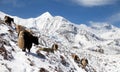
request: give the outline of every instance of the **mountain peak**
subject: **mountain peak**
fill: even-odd
[[[46,12],[41,15],[42,16],[53,16],[48,12]]]
[[[37,19],[41,18],[45,19],[48,18],[52,18],[53,16],[48,12],[46,12],[37,17]]]

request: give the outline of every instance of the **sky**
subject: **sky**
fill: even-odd
[[[56,16],[61,16],[76,24],[84,24],[88,25],[95,24],[101,24],[105,23],[112,24],[118,27],[120,27],[120,0],[0,0],[0,11],[1,11],[10,15],[17,16],[21,18],[33,18],[37,17],[46,12],[49,12],[51,15]]]

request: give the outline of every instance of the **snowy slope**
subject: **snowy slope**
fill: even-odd
[[[10,16],[14,18],[16,24],[19,24],[29,28],[34,31],[34,35],[39,36],[39,43],[41,43],[37,46],[33,45],[32,50],[31,48],[31,53],[24,53],[17,45],[17,41],[18,37],[16,31],[10,27],[6,25],[2,24],[0,24],[0,49],[5,49],[5,52],[2,52],[2,50],[0,50],[0,72],[40,72],[40,69],[44,68],[46,71],[51,72],[119,72],[120,70],[120,35],[119,33],[120,29],[111,25],[107,24],[101,25],[96,25],[89,27],[83,24],[79,25],[77,25],[60,16],[53,16],[48,12],[46,12],[41,15],[35,18],[23,19],[16,16]],[[36,52],[39,46],[46,47],[51,47],[53,43],[57,43],[59,45],[59,49],[55,54],[51,53],[47,56],[46,52],[41,51],[42,55],[41,56],[37,55],[37,53]],[[86,68],[87,69],[83,69],[80,67],[78,65],[73,59],[70,55],[74,53],[76,54],[81,58],[87,58],[89,63]],[[0,17],[3,21],[4,16],[8,14],[1,12],[0,13]],[[61,59],[61,56],[63,56],[64,60]],[[12,30],[12,34],[10,31],[8,30]]]

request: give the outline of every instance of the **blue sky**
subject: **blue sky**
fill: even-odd
[[[78,24],[85,24],[89,25],[93,23],[100,24],[106,23],[113,24],[120,27],[120,0],[0,0],[0,11],[4,12],[11,15],[16,16],[23,18],[37,17],[38,16],[48,11],[49,12],[54,16],[58,16],[56,15],[62,16],[72,22]]]

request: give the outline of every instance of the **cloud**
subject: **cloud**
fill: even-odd
[[[110,23],[115,24],[116,23],[120,23],[120,12],[118,13],[117,13],[107,18],[107,22]]]
[[[118,1],[120,0],[70,0],[73,2],[79,5],[87,7],[99,6],[108,5],[114,4]]]
[[[109,23],[105,22],[99,22],[89,21],[90,26],[101,27],[102,26],[109,25]]]
[[[115,26],[120,27],[120,12],[119,12],[115,14],[114,14],[109,17],[108,17],[103,21],[98,21],[100,22],[96,21],[89,21],[89,25],[92,26],[107,25],[111,24]]]

